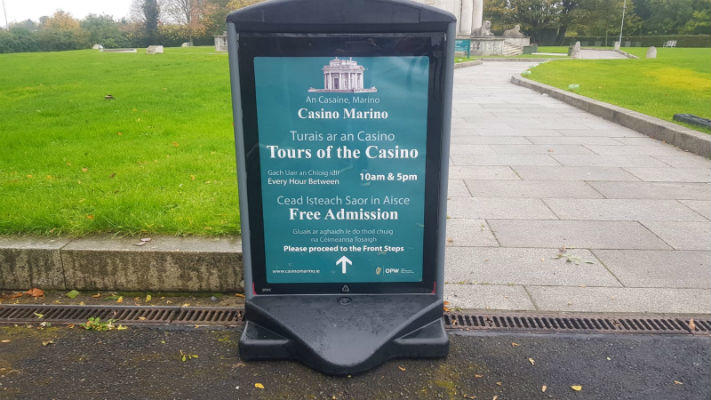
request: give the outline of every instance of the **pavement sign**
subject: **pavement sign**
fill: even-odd
[[[442,323],[442,285],[455,20],[450,14],[412,2],[363,0],[290,0],[266,2],[231,13],[227,19],[244,254],[247,323],[240,342],[240,355],[247,360],[292,358],[331,375],[365,371],[392,357],[439,357],[447,354],[448,342]]]

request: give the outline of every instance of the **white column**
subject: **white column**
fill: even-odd
[[[483,25],[483,9],[484,7],[483,0],[473,0],[472,17],[471,30],[471,34],[475,33],[481,29]]]
[[[472,22],[473,14],[474,0],[461,0],[461,18],[459,22],[459,28],[458,35],[470,36],[472,31]]]

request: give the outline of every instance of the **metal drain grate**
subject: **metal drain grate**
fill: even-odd
[[[711,320],[706,318],[694,319],[694,328],[692,333],[689,318],[637,317],[626,317],[603,315],[554,315],[523,313],[460,313],[446,312],[444,316],[445,327],[449,329],[551,333],[567,332],[574,333],[593,333],[682,334],[694,334],[711,336]],[[104,306],[37,305],[0,305],[0,323],[38,323],[42,322],[63,323],[84,323],[91,317],[98,317],[103,320],[112,319],[121,324],[160,325],[211,325],[234,326],[243,322],[243,310],[232,308],[204,307]]]
[[[711,319],[694,319],[694,329],[692,333],[690,318],[621,317],[614,317],[598,315],[570,315],[562,316],[552,315],[503,313],[499,314],[445,313],[444,318],[446,328],[451,329],[480,330],[500,330],[526,332],[617,333],[680,334],[693,334],[711,335]]]
[[[41,322],[64,323],[84,323],[91,317],[97,317],[103,320],[113,319],[122,324],[150,324],[159,325],[166,324],[205,325],[235,325],[241,323],[243,315],[243,311],[239,309],[210,307],[201,308],[195,307],[154,307],[122,306],[86,306],[52,305],[0,305],[0,323],[36,323]]]

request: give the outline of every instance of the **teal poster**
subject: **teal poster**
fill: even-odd
[[[298,283],[417,282],[422,280],[429,57],[258,57],[254,58],[267,284]]]

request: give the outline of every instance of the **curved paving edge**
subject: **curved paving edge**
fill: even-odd
[[[682,149],[707,158],[711,158],[711,136],[694,130],[624,108],[566,91],[514,75],[510,78],[512,83],[521,86],[546,94],[573,106],[651,137],[673,145]]]
[[[474,60],[472,61],[468,61],[457,63],[455,63],[454,68],[455,69],[463,68],[472,66],[481,65],[483,61],[479,60]]]
[[[115,238],[109,235],[77,239],[59,238],[0,237],[0,289],[23,290],[32,287],[45,289],[68,290],[185,291],[243,291],[241,239],[237,237],[225,238],[184,238],[165,236],[153,236],[151,241],[139,246],[140,239]]]

